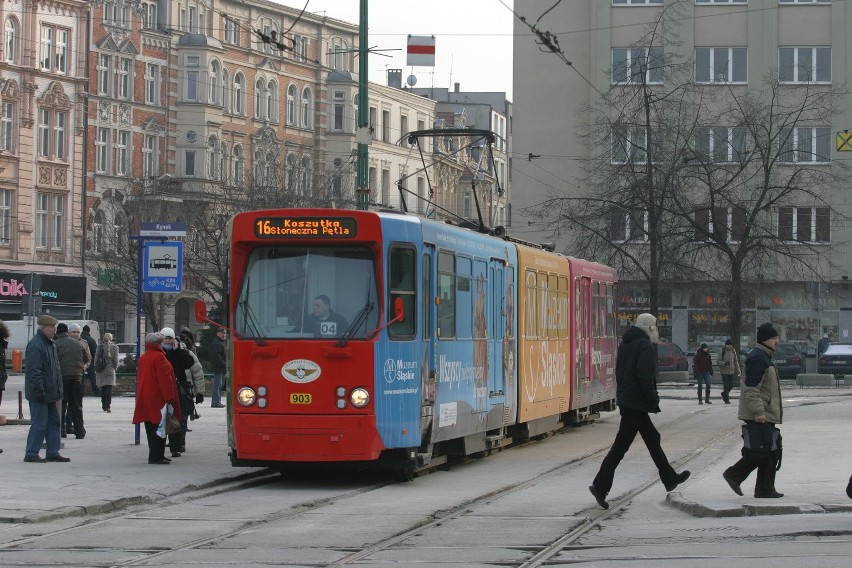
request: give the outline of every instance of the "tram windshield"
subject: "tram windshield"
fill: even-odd
[[[246,338],[271,339],[315,338],[340,340],[363,339],[378,326],[379,310],[377,304],[376,280],[373,253],[365,247],[259,247],[250,252],[235,311],[235,327],[240,336]]]

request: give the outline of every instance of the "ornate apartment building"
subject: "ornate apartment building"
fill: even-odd
[[[86,41],[87,2],[80,0],[59,0],[44,2],[25,0],[4,0],[0,5],[0,23],[3,27],[3,40],[0,46],[0,319],[21,319],[23,296],[35,293],[42,303],[42,309],[59,317],[82,318],[86,308],[86,287],[82,269],[82,239],[84,232],[81,213],[84,205],[81,190],[84,174],[82,163],[85,141]],[[38,289],[24,287],[25,276],[33,273],[43,275]]]

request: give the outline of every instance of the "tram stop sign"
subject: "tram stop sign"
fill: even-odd
[[[163,242],[145,242],[144,246],[142,282],[143,286],[143,292],[165,292],[176,293],[182,290],[183,243],[178,241],[165,241]]]

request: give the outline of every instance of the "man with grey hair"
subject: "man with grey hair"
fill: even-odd
[[[638,316],[634,324],[626,331],[618,348],[616,363],[617,401],[621,416],[620,426],[613,445],[602,463],[598,473],[589,489],[600,506],[606,510],[610,506],[605,499],[613,484],[615,470],[630,447],[637,433],[641,435],[658,470],[660,478],[667,491],[671,491],[690,477],[690,471],[676,472],[669,462],[660,444],[661,438],[649,416],[650,412],[659,413],[659,399],[657,388],[657,344],[659,337],[655,315],[644,313]]]
[[[70,414],[76,438],[83,439],[86,434],[83,418],[83,392],[82,379],[86,367],[92,359],[87,343],[81,339],[81,327],[75,323],[68,324],[60,323],[57,327],[57,333],[55,343],[60,365],[63,383],[63,406],[62,425],[66,426],[67,414]]]
[[[63,397],[63,386],[58,357],[53,340],[58,320],[44,313],[37,320],[38,330],[26,346],[25,396],[29,403],[31,423],[27,439],[24,461],[32,463],[57,462],[69,462],[70,458],[59,455],[60,443],[60,418],[57,403]],[[47,445],[46,459],[40,457],[39,452],[44,441]]]

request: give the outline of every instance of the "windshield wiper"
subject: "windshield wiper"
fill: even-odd
[[[337,347],[344,347],[359,327],[365,323],[368,316],[374,308],[374,303],[368,301],[362,308],[341,338],[337,342]]]
[[[250,330],[258,343],[262,343],[262,339],[258,328],[257,319],[249,303],[249,294],[251,277],[249,276],[246,281],[246,286],[239,303],[242,309],[246,325]]]

